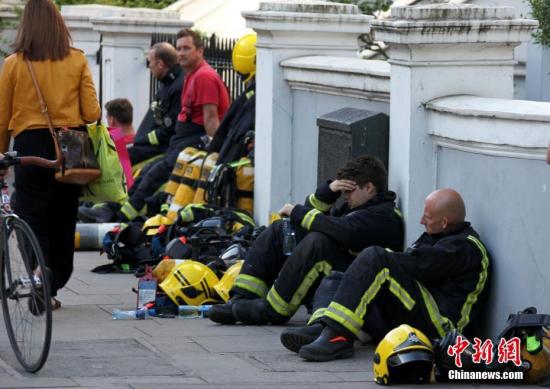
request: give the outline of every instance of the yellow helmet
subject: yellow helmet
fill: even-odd
[[[385,385],[398,382],[430,383],[432,378],[434,362],[434,354],[432,345],[428,338],[420,331],[408,325],[403,324],[387,333],[377,347],[373,359],[373,365],[375,380],[377,384]]]
[[[521,358],[526,368],[524,371],[523,382],[531,384],[535,384],[539,383],[544,379],[550,376],[550,327],[545,327],[541,330],[542,334],[538,340],[540,347],[530,352],[527,349],[527,339],[521,344]]]
[[[256,69],[256,44],[257,38],[256,34],[246,34],[237,41],[233,49],[232,56],[233,67],[237,72],[246,77],[245,82],[247,82],[254,76]]]
[[[175,222],[173,220],[163,215],[159,214],[146,220],[143,225],[142,229],[148,237],[149,236],[156,235],[158,232],[160,227],[163,225],[166,226],[171,225]]]
[[[221,298],[226,302],[230,299],[229,292],[233,285],[240,272],[243,265],[244,260],[240,260],[226,270],[223,276],[219,282],[213,287]]]
[[[221,302],[216,293],[213,286],[217,284],[219,280],[215,273],[207,266],[199,262],[191,260],[186,260],[180,264],[175,266],[173,271],[165,279],[159,286],[177,305],[194,305],[196,306],[207,303],[217,303]]]

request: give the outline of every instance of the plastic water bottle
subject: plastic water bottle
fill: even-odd
[[[291,223],[289,218],[283,218],[282,221],[283,225],[282,230],[283,228],[283,254],[287,256],[291,255],[296,245],[296,240],[295,231]]]
[[[198,306],[188,305],[180,305],[178,308],[178,318],[201,318],[208,317],[208,313],[212,306],[213,305],[202,305]]]
[[[156,315],[155,309],[149,309],[129,310],[125,310],[115,309],[112,313],[113,320],[125,320],[142,319],[146,319],[152,317]]]

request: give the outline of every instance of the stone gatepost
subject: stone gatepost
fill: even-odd
[[[435,4],[416,7],[392,7],[390,19],[371,22],[375,38],[391,45],[390,57],[391,77],[389,177],[390,187],[398,193],[402,210],[406,221],[406,241],[409,245],[424,230],[419,223],[423,208],[423,201],[426,195],[435,189],[436,165],[434,145],[427,133],[426,112],[422,105],[435,98],[448,95],[463,94],[509,99],[513,97],[513,82],[514,48],[522,42],[530,39],[531,33],[537,25],[536,21],[514,18],[514,9],[509,7],[487,7],[468,5]]]
[[[176,12],[139,8],[126,8],[109,6],[85,5],[86,6],[64,6],[62,11],[75,39],[75,46],[84,49],[89,58],[94,74],[95,81],[98,86],[103,104],[113,98],[122,97],[128,98],[134,106],[134,123],[137,127],[147,111],[149,104],[151,75],[146,65],[146,54],[151,45],[153,33],[175,34],[178,30],[192,26],[191,22],[180,20],[180,15]],[[99,67],[94,66],[98,46],[101,49]]]
[[[12,52],[11,44],[14,42],[19,22],[19,10],[23,10],[25,4],[25,0],[0,0],[0,50],[8,54]],[[3,56],[0,54],[0,69],[3,63]]]
[[[280,64],[284,59],[310,55],[327,55],[349,57],[356,57],[358,50],[358,35],[370,32],[369,21],[373,17],[362,15],[356,5],[332,3],[321,1],[303,1],[278,1],[262,2],[258,10],[241,13],[247,22],[247,27],[253,28],[257,32],[256,115],[255,207],[254,214],[257,221],[263,224],[267,223],[270,212],[276,211],[286,202],[304,200],[293,199],[291,181],[294,162],[292,158],[294,145],[292,130],[293,103],[291,90],[284,78]]]

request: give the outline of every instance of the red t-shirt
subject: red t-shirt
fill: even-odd
[[[186,122],[190,113],[192,122],[199,125],[204,125],[202,106],[206,104],[212,104],[217,106],[219,119],[221,120],[229,105],[229,95],[226,87],[219,75],[210,65],[203,60],[194,71],[186,75],[181,97],[181,105],[182,109],[178,116],[177,121]]]

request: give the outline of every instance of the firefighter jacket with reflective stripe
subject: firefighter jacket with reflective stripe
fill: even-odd
[[[395,251],[401,251],[403,247],[404,229],[400,213],[396,208],[395,202],[396,194],[390,191],[381,192],[364,204],[353,209],[349,209],[347,203],[335,202],[340,197],[340,192],[332,192],[329,187],[329,183],[320,186],[313,195],[308,196],[304,205],[296,205],[291,214],[291,220],[293,224],[298,225],[309,231],[314,231],[323,233],[335,240],[340,246],[355,254],[372,245],[379,245]]]
[[[255,83],[253,79],[247,86],[245,90],[231,105],[229,109],[224,116],[209,147],[208,153],[219,152],[218,164],[229,163],[239,160],[242,157],[247,155],[246,145],[244,141],[248,133],[255,130]]]
[[[466,222],[459,230],[451,233],[432,235],[425,233],[401,255],[393,256],[401,266],[427,289],[434,298],[442,315],[448,318],[459,327],[464,327],[478,318],[483,304],[478,303],[486,299],[490,262],[490,257],[477,232]]]
[[[181,96],[184,78],[184,72],[178,64],[166,74],[164,78],[160,80],[161,86],[154,98],[151,105],[137,131],[134,141],[134,145],[150,145],[159,146],[163,149],[167,148],[170,139],[174,133],[177,116],[181,110]]]

